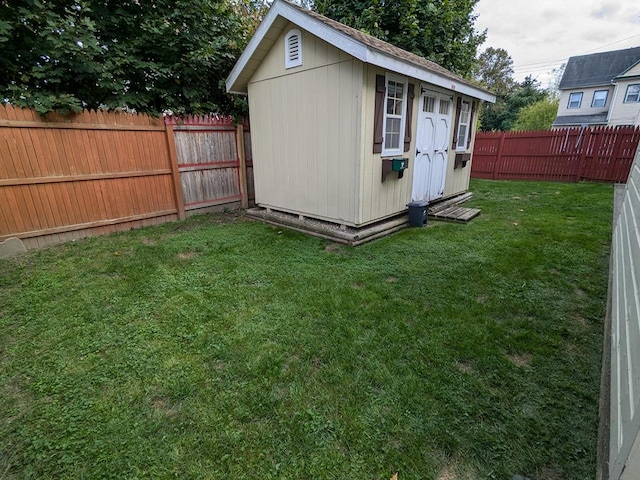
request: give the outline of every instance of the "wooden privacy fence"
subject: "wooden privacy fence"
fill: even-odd
[[[50,115],[43,119],[34,110],[0,106],[0,242],[13,236],[22,239],[28,249],[78,238],[181,219],[202,207],[247,205],[253,188],[247,185],[247,171],[243,145],[249,129],[242,125],[235,127],[229,118],[211,116],[199,119],[159,119],[145,115],[114,112],[88,111],[69,117]],[[188,129],[189,123],[199,122],[204,126],[213,126],[212,130]]]
[[[583,180],[603,182],[626,182],[640,138],[640,127],[584,127],[546,131],[506,132],[486,132],[478,133],[475,140],[471,174],[475,178],[514,180],[544,180],[577,182]]]
[[[189,211],[238,202],[245,208],[254,200],[251,152],[247,158],[245,145],[250,144],[248,122],[235,126],[232,117],[213,115],[202,116],[166,117],[164,122],[174,130],[178,168],[184,201],[184,210]]]

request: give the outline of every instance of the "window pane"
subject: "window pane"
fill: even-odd
[[[460,124],[459,127],[458,133],[457,146],[461,148],[464,147],[466,148],[466,141],[467,125]]]
[[[399,134],[387,132],[385,136],[385,147],[388,149],[395,149],[399,148],[399,142],[400,136]]]
[[[582,92],[575,92],[570,94],[568,106],[567,108],[571,109],[572,108],[580,108],[583,94]]]
[[[595,91],[594,94],[592,103],[592,107],[605,107],[608,91],[604,90],[599,90],[601,91]]]
[[[440,106],[439,113],[442,115],[448,115],[449,111],[449,101],[447,100],[441,100],[440,102]]]
[[[401,119],[397,118],[388,118],[387,121],[387,133],[391,133],[398,134],[400,133]]]
[[[630,102],[639,102],[640,100],[640,85],[636,84],[637,85],[630,85],[628,86],[626,95],[625,99],[625,103]]]
[[[386,113],[389,114],[394,114],[395,107],[394,106],[394,99],[390,97],[387,100],[387,104]]]
[[[434,112],[435,97],[431,97],[425,96],[424,98],[423,111],[426,112],[430,112],[428,113]]]

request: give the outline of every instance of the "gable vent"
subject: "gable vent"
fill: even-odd
[[[290,68],[302,65],[302,38],[300,30],[295,29],[288,32],[285,38],[285,68]]]

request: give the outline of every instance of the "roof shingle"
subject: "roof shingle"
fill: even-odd
[[[613,79],[635,64],[640,61],[640,47],[634,47],[634,48],[570,57],[567,63],[565,71],[559,85],[559,90],[594,86],[609,85]]]

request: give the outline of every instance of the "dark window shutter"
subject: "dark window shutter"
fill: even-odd
[[[462,100],[461,97],[457,97],[456,107],[456,111],[454,121],[453,139],[452,144],[452,149],[455,150],[457,146],[457,140],[458,130],[460,118],[462,104]]]
[[[413,107],[415,95],[415,85],[409,82],[407,92],[407,100],[406,115],[405,124],[404,147],[404,152],[409,151],[412,138],[412,121]]]
[[[473,101],[472,103],[470,115],[469,120],[469,129],[467,143],[466,148],[469,149],[470,147],[472,137],[473,133],[472,128],[473,126],[474,112],[476,108],[476,101]]]
[[[374,118],[374,130],[373,153],[382,153],[383,133],[382,131],[383,127],[384,104],[386,89],[386,83],[385,76],[381,75],[376,75],[375,111]]]

